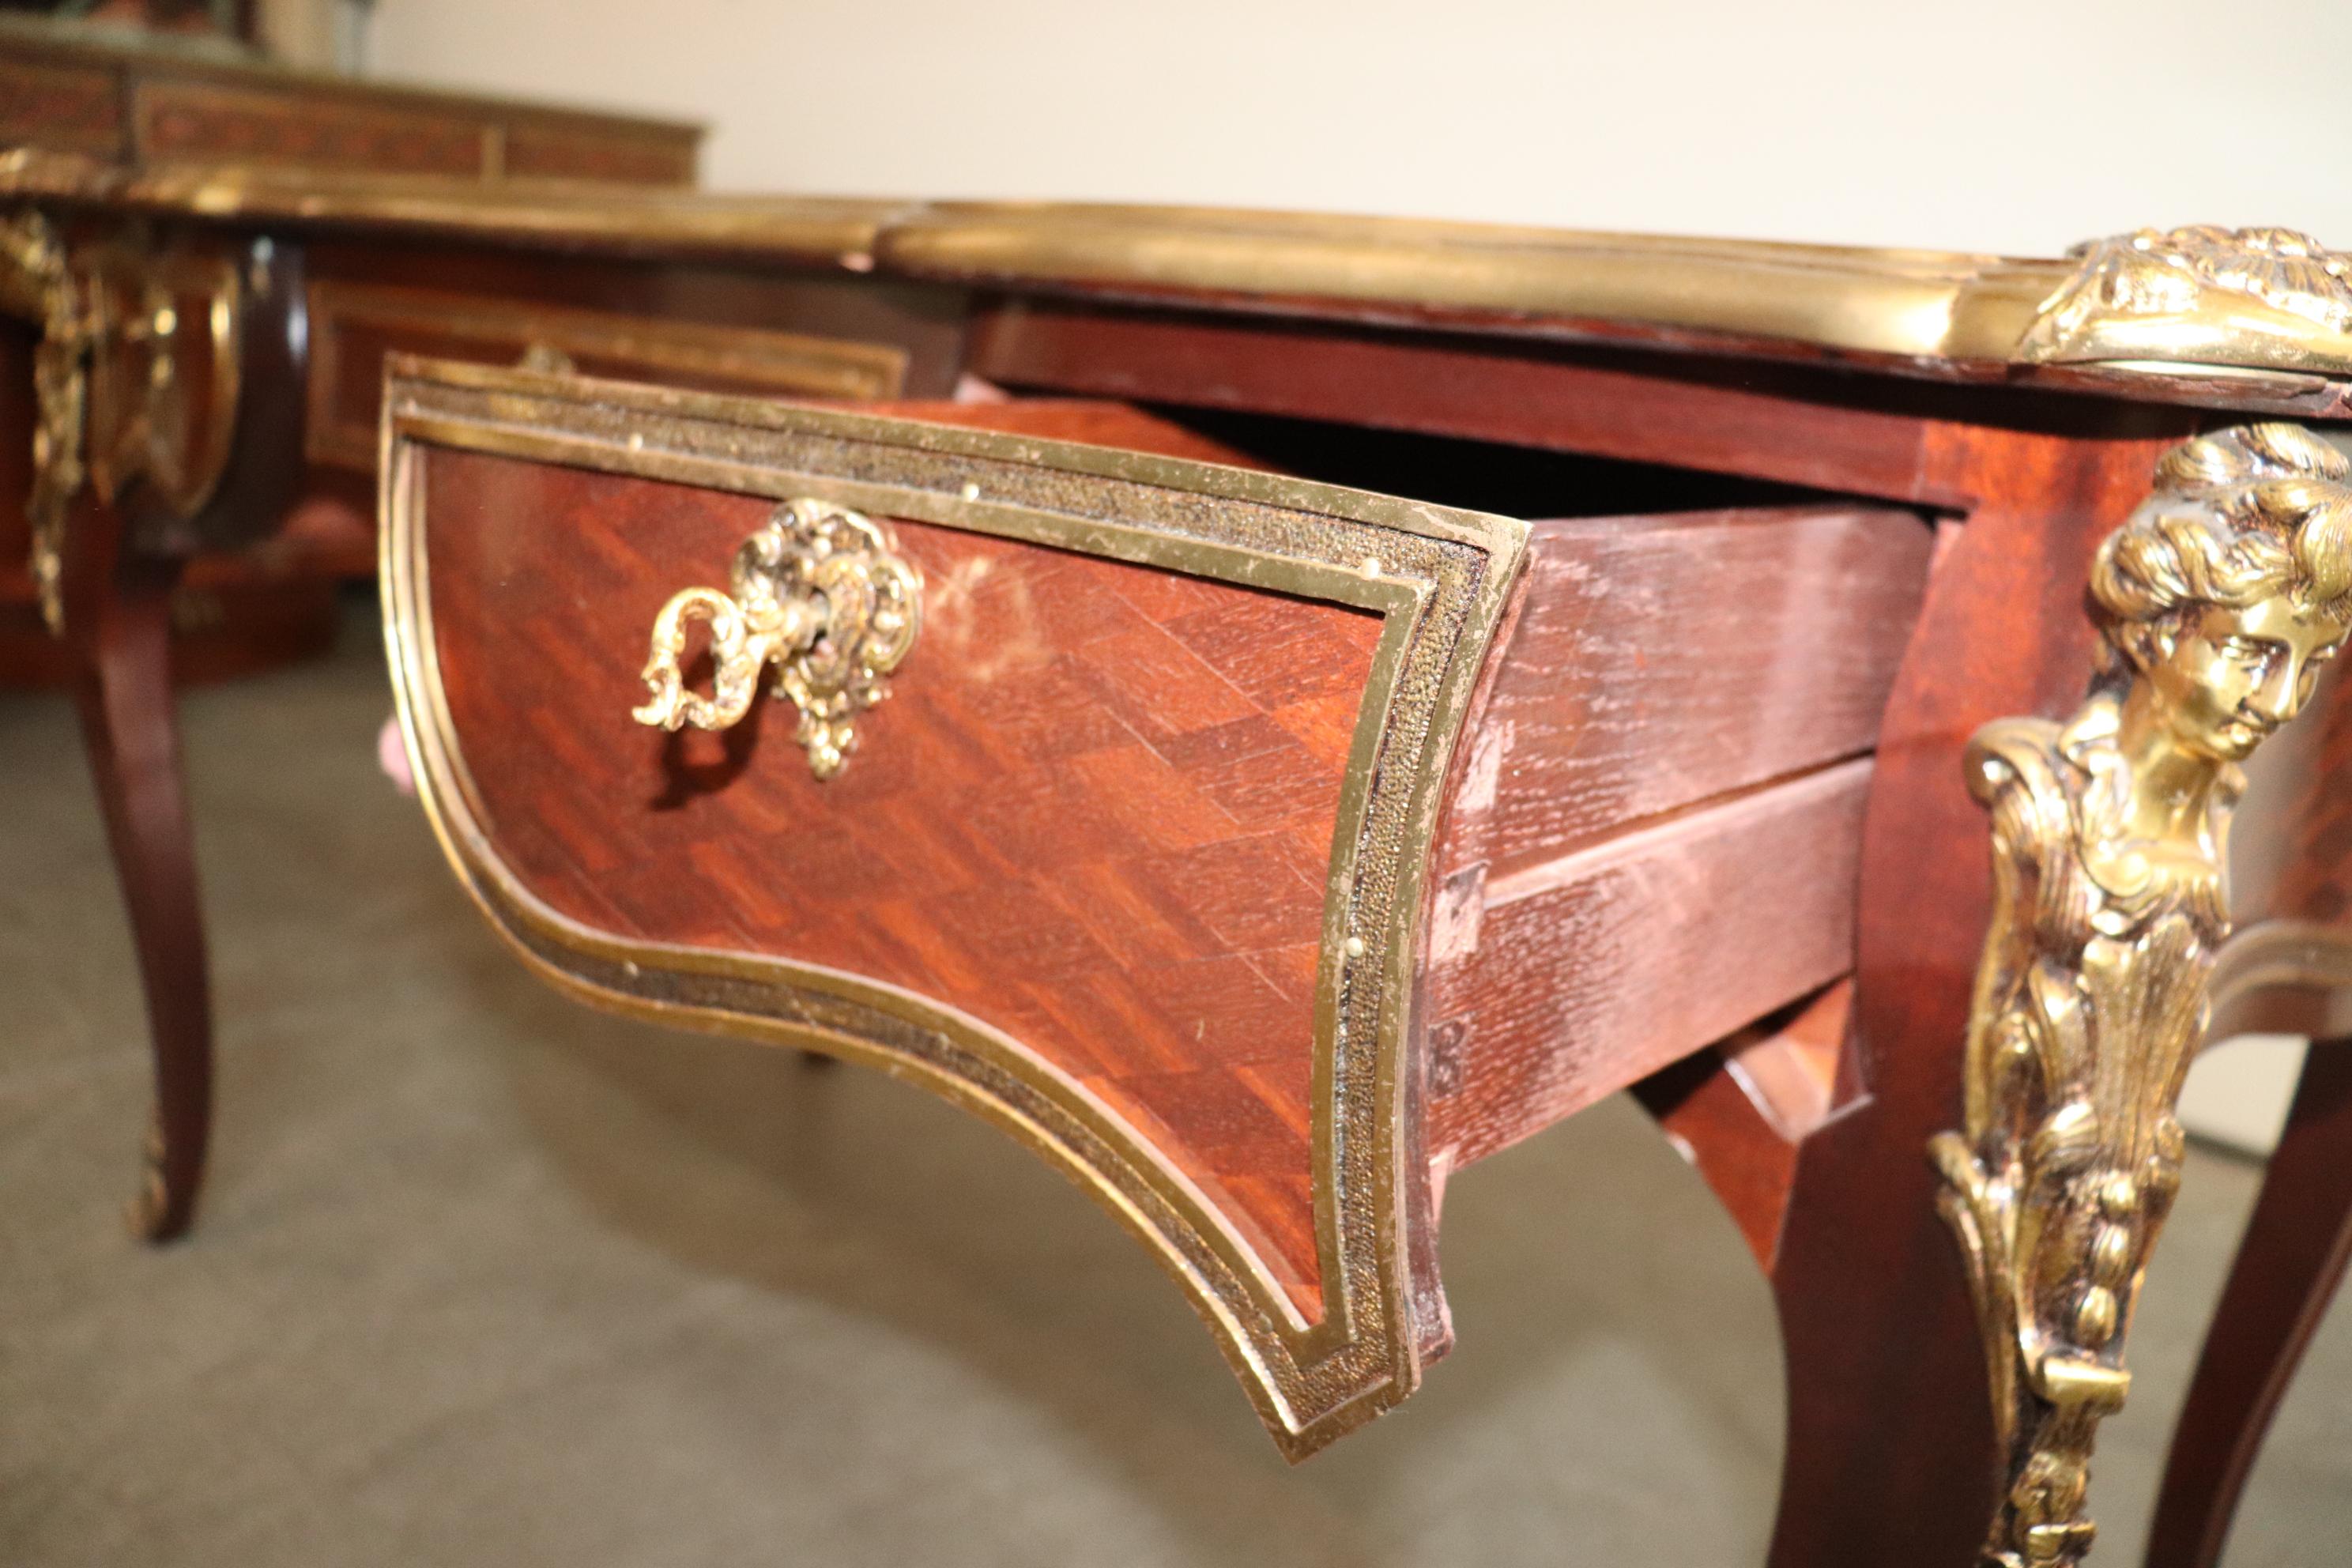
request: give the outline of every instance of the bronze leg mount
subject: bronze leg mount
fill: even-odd
[[[2002,1487],[1983,1561],[2007,1568],[2079,1562],[2095,1538],[2084,1504],[2096,1426],[2126,1400],[2125,1339],[2147,1259],[2179,1184],[2184,1138],[2174,1111],[2189,1063],[2205,1031],[2209,972],[2229,928],[2224,873],[2231,812],[2245,784],[2239,764],[2302,707],[2352,626],[2352,460],[2299,426],[2272,424],[2225,430],[2177,447],[2159,462],[2157,490],[2099,549],[2090,595],[2105,641],[2087,699],[2069,720],[2000,720],[1979,731],[1968,752],[1968,784],[1991,816],[1994,908],[1976,983],[1965,1063],[1964,1128],[1937,1136],[1930,1152],[1946,1184],[1939,1205],[1963,1247],[1990,1377]]]

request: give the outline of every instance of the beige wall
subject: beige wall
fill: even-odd
[[[2210,1049],[2195,1061],[2182,1096],[2180,1113],[2185,1126],[2199,1135],[2252,1152],[2267,1152],[2275,1143],[2285,1119],[2307,1047],[2301,1038],[2266,1035],[2243,1037]]]
[[[1404,213],[1600,227],[2049,253],[2077,238],[2156,222],[2293,223],[2352,246],[2352,185],[2337,173],[2351,119],[2352,5],[2204,0],[1656,1],[1636,5],[1477,0],[1409,6],[1378,0],[381,0],[370,63],[379,74],[703,118],[714,126],[705,174],[714,186],[898,195],[1143,199]]]

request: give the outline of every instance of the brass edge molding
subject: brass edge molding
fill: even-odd
[[[873,242],[882,225],[911,205],[901,200],[851,197],[760,197],[584,181],[504,179],[489,182],[438,176],[257,167],[190,162],[125,170],[82,155],[19,147],[0,153],[0,199],[18,198],[168,217],[455,234],[500,244],[633,254],[693,254],[860,272],[871,269]]]
[[[1265,475],[1088,447],[766,403],[394,357],[387,368],[383,557],[387,641],[404,733],[435,828],[457,875],[494,925],[536,970],[576,995],[624,1012],[886,1063],[1000,1123],[1076,1180],[1140,1237],[1188,1292],[1284,1453],[1300,1458],[1405,1396],[1417,1383],[1439,1296],[1404,1228],[1415,1222],[1405,1052],[1421,898],[1444,775],[1485,652],[1526,556],[1525,525]],[[429,597],[421,471],[433,448],[489,452],[844,508],[1009,537],[1349,605],[1381,614],[1384,624],[1349,759],[1327,900],[1316,1011],[1314,1176],[1324,1313],[1306,1322],[1229,1222],[1141,1136],[1016,1040],[919,996],[782,958],[658,946],[588,931],[538,901],[499,860],[441,694]]]
[[[2080,1562],[2095,1536],[2084,1507],[2095,1430],[2128,1394],[2125,1343],[2150,1253],[2179,1186],[2185,1140],[2174,1110],[2189,1062],[2207,1034],[2210,984],[2229,931],[2226,873],[2230,816],[2246,784],[2240,763],[2309,700],[2319,671],[2352,630],[2352,460],[2300,426],[2262,424],[2221,431],[2175,447],[2158,461],[2154,493],[2100,546],[2090,578],[2103,654],[2084,704],[2069,720],[2003,719],[1980,729],[1967,751],[1968,785],[1991,816],[1993,901],[1965,1047],[1963,1129],[1935,1138],[1929,1152],[1945,1183],[1937,1205],[1960,1243],[1988,1360],[2001,1487],[1983,1559],[2002,1568]],[[2232,988],[2282,983],[2282,945],[2273,938],[2237,957]]]
[[[2310,237],[2282,229],[2150,231],[2077,247],[2063,259],[1578,232],[1499,226],[1203,209],[937,203],[885,227],[877,254],[883,268],[945,281],[1053,285],[1148,299],[1182,289],[1304,306],[1328,303],[1462,318],[1461,324],[1633,323],[1664,331],[1782,342],[1906,364],[2098,366],[2119,374],[2178,368],[2352,376],[2341,265]]]
[[[1477,330],[1612,339],[1628,327],[1744,354],[1807,350],[1852,357],[1891,374],[1997,380],[2007,366],[2073,369],[2071,384],[2128,392],[2156,374],[2228,384],[2167,387],[2160,395],[2196,401],[2296,402],[2315,395],[2302,378],[2352,378],[2352,332],[2322,308],[2334,290],[2297,273],[2327,268],[2334,254],[2293,230],[2194,226],[2092,242],[2060,258],[1602,233],[1488,224],[1183,207],[741,196],[549,182],[500,184],[193,164],[126,172],[79,155],[20,149],[0,154],[0,194],[181,216],[464,233],[499,243],[631,253],[678,253],[884,273],[940,283],[1073,290],[1153,300],[1182,293],[1216,307],[1360,315]]]
[[[1668,329],[1804,342],[1832,349],[1903,357],[2001,358],[2055,277],[2021,289],[1996,269],[2013,265],[1991,257],[1605,234],[1484,225],[1198,209],[941,204],[907,216],[883,230],[877,258],[884,269],[944,280],[1150,291],[1201,290],[1294,302],[1328,301],[1502,319],[1636,322]]]
[[[372,472],[377,457],[376,421],[342,417],[338,403],[345,335],[356,328],[376,329],[396,342],[403,335],[481,344],[486,361],[510,362],[520,352],[542,351],[597,365],[623,365],[630,375],[730,383],[775,395],[883,400],[900,395],[910,355],[896,344],[760,329],[722,326],[526,301],[506,302],[430,289],[320,279],[308,285],[313,368],[307,385],[306,456]]]

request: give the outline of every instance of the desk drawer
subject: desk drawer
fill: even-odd
[[[251,88],[204,81],[139,79],[130,89],[134,153],[142,163],[197,162],[341,169],[478,180],[484,176],[493,132],[488,121],[462,114],[295,96],[277,88]]]
[[[497,365],[522,363],[680,387],[772,396],[879,400],[898,395],[909,355],[895,344],[688,321],[404,286],[321,280],[307,290],[312,348],[308,383],[307,455],[310,460],[373,473],[375,468],[383,361],[395,352]]]
[[[0,60],[0,145],[25,145],[82,153],[110,160],[121,155],[124,141],[116,74],[105,68],[38,60]]]
[[[520,180],[583,180],[636,185],[690,186],[695,183],[698,134],[691,132],[659,133],[635,129],[583,127],[565,123],[536,123],[525,121],[509,124],[504,132],[501,173],[506,178]]]
[[[1445,1342],[1432,1173],[1527,1129],[1471,1109],[1518,1093],[1559,1114],[1556,1080],[1527,1087],[1519,1058],[1559,1021],[1512,999],[1518,969],[1567,973],[1583,943],[1587,996],[1655,981],[1637,950],[1731,939],[1798,879],[1847,880],[1867,746],[1927,554],[1917,519],[1840,509],[1543,526],[1129,449],[1232,457],[1159,420],[1111,405],[932,406],[917,421],[397,359],[389,375],[384,587],[396,688],[419,784],[456,870],[499,932],[553,983],[608,1007],[872,1060],[1002,1122],[1091,1190],[1153,1247],[1212,1324],[1279,1443],[1303,1454],[1404,1395]],[[1671,713],[1614,731],[1542,707],[1547,679],[1597,712],[1631,710],[1601,687],[1647,664],[1670,693],[1711,647],[1730,657],[1791,617],[1756,593],[1787,544],[1778,584],[1810,620],[1893,618],[1822,668],[1785,662],[1770,703],[1824,714],[1800,737],[1739,740],[1713,707],[1714,743],[1696,742]],[[822,706],[825,686],[799,666],[803,702],[746,688],[740,721],[716,733],[649,726],[648,634],[692,586],[701,612],[798,647],[823,617],[820,661],[866,650],[883,701]],[[1780,913],[1797,931],[1746,968],[1734,999],[1677,1007],[1663,1032],[1617,1030],[1622,1052],[1676,1055],[1843,971],[1849,889]],[[761,611],[778,562],[827,584],[822,610]],[[1522,823],[1565,772],[1591,782],[1579,809]],[[1582,930],[1482,915],[1490,881],[1497,908],[1581,910]],[[1696,836],[1672,826],[1718,795],[1738,802],[1739,822]],[[714,689],[694,632],[678,689]],[[1769,673],[1730,672],[1734,705],[1759,699]],[[1643,626],[1697,642],[1697,653],[1640,647]],[[1593,574],[1611,563],[1630,611],[1609,608]]]

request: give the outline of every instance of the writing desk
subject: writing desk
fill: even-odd
[[[2347,722],[2318,680],[2336,601],[2300,580],[2238,609],[2306,616],[2301,642],[2200,625],[2206,675],[2264,708],[2227,909],[2110,900],[2096,944],[2049,934],[2006,900],[2075,859],[2116,881],[2073,773],[2108,753],[2092,672],[2133,724],[2176,674],[2177,627],[2084,606],[2109,535],[2177,512],[2223,520],[2284,484],[2319,540],[2339,480],[2319,447],[2262,435],[2158,462],[2200,431],[2345,416],[2341,280],[2294,236],[2182,231],[2049,262],[1208,212],[499,193],[195,172],[143,176],[24,156],[10,165],[11,304],[45,323],[47,373],[86,389],[81,439],[42,468],[63,633],[85,657],[85,710],[155,1009],[161,1113],[148,1228],[184,1228],[201,1165],[208,1076],[194,893],[170,745],[154,592],[187,551],[267,535],[296,490],[331,501],[381,483],[390,654],[421,787],[460,879],[528,963],[599,1004],[874,1062],[994,1119],[1088,1188],[1160,1258],[1205,1318],[1279,1447],[1302,1457],[1405,1396],[1451,1342],[1438,1260],[1444,1189],[1481,1158],[1619,1089],[1636,1089],[1721,1194],[1774,1283],[1789,1363],[1790,1443],[1776,1563],[1959,1562],[1988,1549],[2071,1560],[2089,1544],[2074,1466],[2119,1390],[2127,1309],[2160,1213],[2160,1168],[2113,1164],[2167,1141],[2172,1082],[2109,1084],[2124,1063],[2186,1056],[2209,987],[2221,1020],[2338,1035],[2342,862],[2326,781]],[[2073,717],[2042,796],[2033,739],[1965,767],[1971,736],[2005,716]],[[697,616],[734,629],[711,734],[662,729],[702,687]],[[2238,782],[2203,758],[2197,826],[2158,845],[2190,886]],[[2324,1300],[2331,1268],[2271,1249],[2254,1304]],[[2265,1400],[2212,1417],[2182,1452],[2252,1455]],[[2235,1479],[2173,1489],[2176,1541],[2211,1535]],[[2295,1340],[2222,1321],[2215,1343],[2284,1369]],[[2163,1019],[2053,997],[2167,995]],[[2080,831],[2024,834],[2016,787]],[[2087,1016],[2088,1047],[2010,1048]]]

